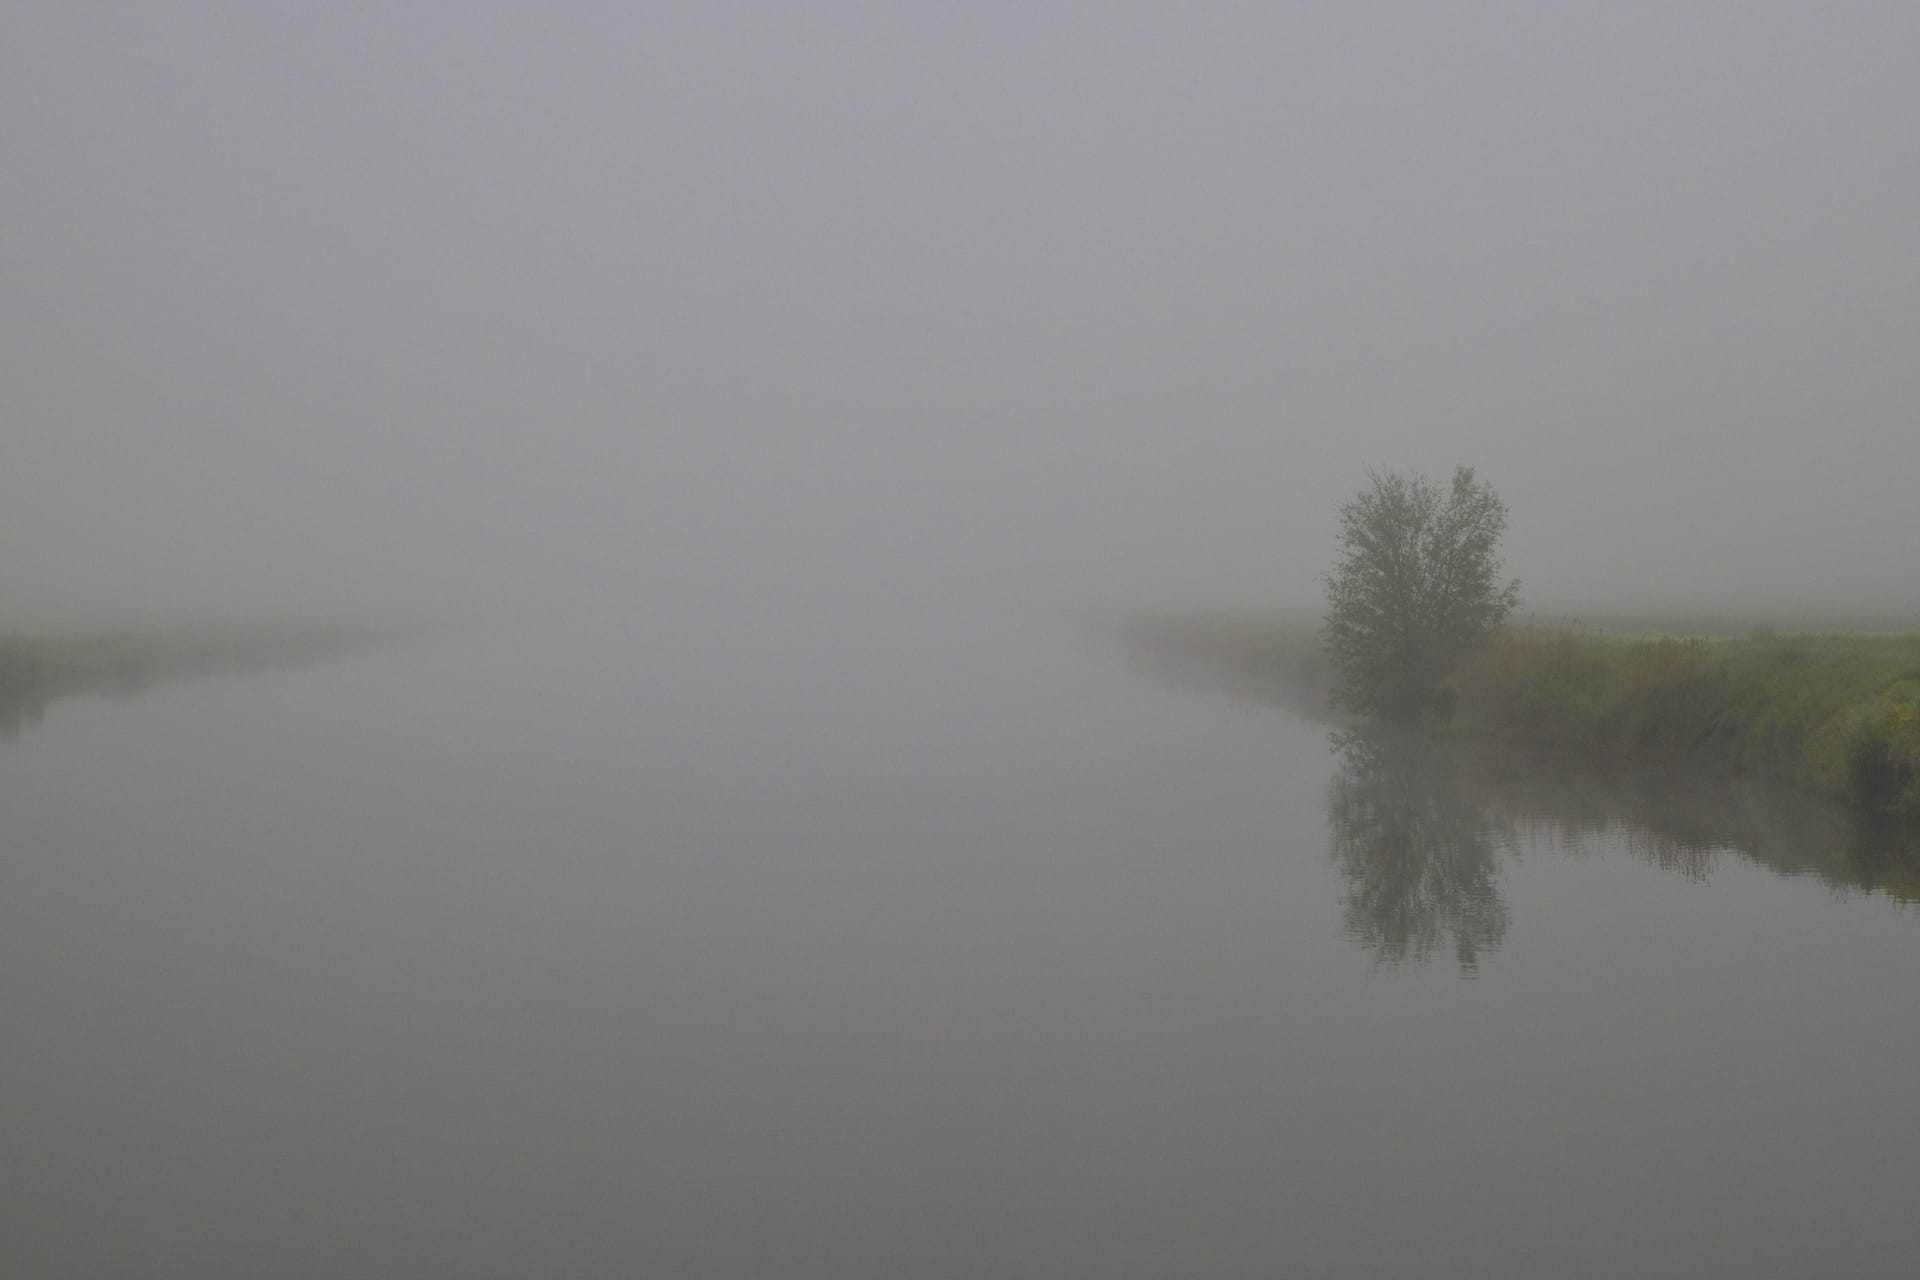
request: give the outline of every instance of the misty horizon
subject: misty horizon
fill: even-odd
[[[6,464],[0,471],[0,605],[11,623],[540,607],[609,599],[702,608],[723,600],[1009,595],[1046,602],[1313,609],[1338,503],[1373,465],[1439,473],[1471,463],[1512,506],[1508,566],[1544,612],[1686,609],[1913,613],[1920,210],[1912,126],[1920,16],[1909,7],[1614,6],[1586,15],[1518,9],[970,6],[965,12],[718,6],[533,11],[472,7],[115,10],[23,4],[3,18]]]

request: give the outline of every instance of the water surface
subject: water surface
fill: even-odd
[[[1071,625],[985,609],[826,611],[768,606],[502,629],[398,653],[57,703],[0,749],[0,994],[0,1143],[10,1155],[0,1234],[9,1270],[34,1276],[653,1275],[1905,1275],[1919,1243],[1919,931],[1906,862],[1824,810],[1691,782],[1429,760],[1377,743],[1330,744],[1328,728],[1256,702],[1152,679]]]

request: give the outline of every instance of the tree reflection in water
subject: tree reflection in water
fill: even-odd
[[[1782,875],[1816,878],[1837,892],[1876,893],[1908,904],[1920,902],[1920,844],[1913,829],[1890,826],[1780,789],[1684,769],[1660,769],[1588,758],[1562,757],[1480,744],[1438,747],[1415,738],[1349,730],[1332,736],[1337,763],[1328,793],[1333,859],[1346,878],[1345,910],[1349,934],[1388,963],[1427,960],[1449,944],[1462,970],[1471,973],[1505,936],[1510,916],[1498,886],[1501,857],[1541,851],[1580,856],[1609,846],[1694,881],[1706,881],[1726,858],[1744,858]]]
[[[1339,761],[1328,791],[1334,860],[1346,877],[1345,913],[1348,933],[1388,962],[1424,961],[1450,941],[1462,971],[1475,971],[1482,953],[1498,947],[1508,928],[1508,911],[1497,886],[1499,853],[1512,844],[1512,830],[1477,804],[1446,759],[1405,738],[1350,732],[1334,735]]]
[[[1541,853],[1577,856],[1617,851],[1695,881],[1707,881],[1725,864],[1749,861],[1784,876],[1817,880],[1838,894],[1865,893],[1920,907],[1920,826],[1892,824],[1782,788],[1672,761],[1654,762],[1467,740],[1430,741],[1352,730],[1333,735],[1337,766],[1328,793],[1333,859],[1345,877],[1349,933],[1387,962],[1423,961],[1448,948],[1468,973],[1505,938],[1509,914],[1498,884],[1502,856]],[[1272,625],[1173,621],[1137,625],[1126,637],[1129,655],[1160,677],[1314,718],[1324,715],[1324,676],[1311,645],[1277,643]]]

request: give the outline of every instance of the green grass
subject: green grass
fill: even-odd
[[[1723,765],[1737,774],[1784,782],[1869,810],[1920,819],[1920,634],[1828,633],[1781,635],[1758,629],[1743,638],[1642,638],[1602,630],[1534,626],[1506,629],[1456,668],[1444,685],[1432,723],[1438,729],[1656,760],[1693,760]]]
[[[1644,617],[1530,623],[1506,628],[1449,674],[1427,726],[1441,736],[1478,737],[1627,760],[1703,765],[1742,777],[1790,785],[1865,812],[1920,820],[1920,630],[1878,631],[1852,627],[1791,631],[1741,619]],[[1317,620],[1304,616],[1169,615],[1130,618],[1126,631],[1134,647],[1174,676],[1336,720],[1328,697],[1338,676],[1319,645]]]

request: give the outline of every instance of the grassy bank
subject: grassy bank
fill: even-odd
[[[1920,818],[1920,634],[1834,633],[1779,635],[1761,630],[1739,639],[1644,638],[1592,629],[1529,626],[1506,629],[1450,673],[1431,721],[1435,729],[1655,761],[1689,761],[1721,766],[1738,775],[1786,783],[1871,811]]]
[[[0,734],[37,720],[54,699],[75,694],[129,695],[166,681],[294,665],[373,645],[398,641],[413,633],[393,626],[289,625],[134,631],[0,635]]]
[[[1530,623],[1507,628],[1449,673],[1427,727],[1438,737],[1478,738],[1632,761],[1703,766],[1745,778],[1788,784],[1864,812],[1920,819],[1920,632],[1809,631],[1787,634],[1742,624],[1630,619],[1611,626]],[[1334,720],[1331,692],[1337,675],[1321,649],[1314,619],[1163,615],[1132,620],[1126,636],[1134,648],[1166,675]]]

